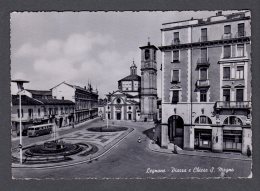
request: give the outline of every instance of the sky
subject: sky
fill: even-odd
[[[174,12],[169,12],[15,12],[11,13],[11,78],[31,81],[23,87],[27,89],[47,90],[64,81],[71,84],[84,87],[90,82],[95,89],[97,88],[99,92],[100,98],[104,98],[107,93],[117,90],[117,81],[130,74],[130,67],[133,61],[137,66],[138,73],[140,76],[141,54],[139,47],[147,45],[148,36],[152,45],[161,46],[161,30],[162,23],[178,21],[192,18],[203,18],[214,15],[216,12],[203,11],[197,12]],[[158,69],[158,97],[160,94],[160,72]],[[160,50],[158,53],[157,63],[159,70],[161,62]],[[11,93],[16,93],[16,84],[11,83]]]

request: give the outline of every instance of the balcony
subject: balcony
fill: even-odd
[[[234,36],[233,35],[232,33],[227,33],[222,35],[222,39],[230,39]]]
[[[217,101],[215,104],[215,108],[218,109],[251,109],[251,101],[243,101],[239,102],[235,101]]]
[[[210,82],[207,78],[207,80],[197,80],[196,84],[197,88],[208,88],[210,86]]]
[[[199,58],[197,61],[197,68],[204,67],[209,67],[210,65],[209,58]]]
[[[199,42],[204,42],[208,41],[208,36],[201,36],[199,40]]]
[[[174,38],[176,39],[172,40],[172,45],[176,45],[180,44],[180,39],[178,38]]]

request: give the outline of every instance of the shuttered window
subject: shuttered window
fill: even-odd
[[[244,101],[244,90],[242,89],[237,89],[236,92],[236,101],[240,102]]]
[[[223,89],[223,101],[230,101],[230,89]]]
[[[202,30],[201,28],[201,41],[207,41],[207,28],[203,28]]]
[[[223,70],[223,79],[230,79],[230,67],[224,67]]]
[[[200,80],[207,80],[207,69],[206,68],[202,68],[201,70],[200,68]]]
[[[172,70],[172,72],[171,76],[172,74],[171,78],[171,82],[179,82],[180,81],[179,76],[180,78],[179,74],[179,70]]]
[[[238,23],[238,37],[242,37],[245,36],[245,33],[244,29],[245,25],[244,27],[244,23],[240,23],[239,25]]]
[[[224,45],[224,58],[230,58],[231,56],[231,46],[230,45],[226,45],[225,47]]]
[[[173,62],[178,62],[179,60],[179,50],[174,50],[173,53]]]
[[[230,34],[231,32],[231,25],[225,25],[224,28],[224,34]]]
[[[172,103],[175,104],[179,102],[179,91],[177,90],[173,90],[172,93]]]

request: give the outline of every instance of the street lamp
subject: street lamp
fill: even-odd
[[[107,116],[107,129],[108,127],[108,103],[107,106],[107,112],[106,110]]]
[[[21,116],[22,118],[21,114],[22,116],[21,109],[21,94],[24,89],[23,84],[25,83],[29,83],[29,81],[23,80],[13,80],[10,82],[14,82],[16,83],[18,88],[19,102],[19,120],[20,130],[19,128],[20,134],[19,132],[20,140],[19,148],[20,152],[20,164],[22,164],[22,127]]]

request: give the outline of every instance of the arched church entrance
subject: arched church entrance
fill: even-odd
[[[168,120],[168,133],[169,139],[171,143],[175,144],[180,147],[183,148],[184,136],[184,124],[183,120],[180,116],[176,115],[172,115]]]

